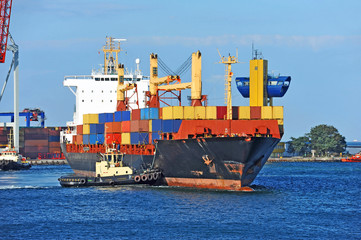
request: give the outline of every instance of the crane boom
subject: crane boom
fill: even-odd
[[[9,27],[11,11],[12,4],[12,0],[0,0],[0,49],[0,63],[4,63],[5,61],[6,52],[7,48],[7,43],[9,32]]]

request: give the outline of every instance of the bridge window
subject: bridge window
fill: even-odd
[[[101,78],[101,81],[104,81],[104,78]]]
[[[268,85],[276,86],[277,85],[277,81],[270,81],[269,80]]]
[[[283,85],[283,82],[278,82],[278,85]]]
[[[100,78],[95,78],[95,81],[100,81]]]
[[[105,78],[105,81],[109,81],[109,78]]]
[[[115,78],[111,78],[111,81],[117,81],[119,79]]]

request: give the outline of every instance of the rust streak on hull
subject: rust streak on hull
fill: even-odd
[[[217,179],[212,179],[190,178],[178,178],[166,177],[165,180],[168,186],[172,186],[189,187],[195,188],[216,189],[223,190],[244,191],[253,191],[253,189],[249,187],[242,187],[241,182],[240,180]]]

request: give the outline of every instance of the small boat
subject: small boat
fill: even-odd
[[[361,153],[357,153],[359,154],[356,154],[352,156],[350,158],[346,158],[340,160],[343,162],[361,162]]]
[[[6,150],[0,153],[0,170],[4,171],[13,170],[26,170],[31,168],[31,165],[27,162],[25,157],[24,157],[16,151],[12,150]]]
[[[141,171],[137,170],[128,166],[124,162],[124,154],[118,152],[114,149],[113,149],[104,154],[99,154],[99,160],[95,164],[95,176],[79,175],[62,176],[58,180],[62,187],[75,187],[98,186],[130,185],[131,184],[154,184],[161,179],[162,175],[160,171],[156,169],[149,169]]]

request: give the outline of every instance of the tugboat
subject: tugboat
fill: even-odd
[[[344,158],[340,160],[343,162],[361,162],[361,152],[359,153],[354,155],[349,158]]]
[[[22,155],[17,153],[16,151],[10,150],[6,150],[0,153],[0,170],[4,171],[13,170],[26,170],[31,168],[31,166]]]
[[[149,169],[140,171],[128,166],[124,161],[124,154],[118,152],[114,149],[109,149],[105,154],[99,153],[99,161],[95,162],[96,177],[75,175],[67,176],[63,176],[58,179],[62,187],[75,187],[98,186],[112,186],[117,185],[140,184],[155,184],[161,177],[161,172],[156,169]]]

